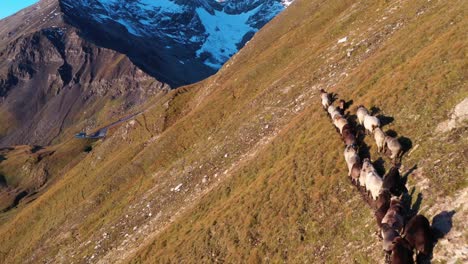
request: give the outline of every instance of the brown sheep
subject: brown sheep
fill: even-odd
[[[394,246],[393,242],[395,238],[400,236],[398,232],[387,224],[382,224],[381,229],[381,235],[383,240],[382,242],[383,250],[388,253],[391,252]]]
[[[374,213],[378,226],[381,227],[382,225],[382,220],[385,216],[390,206],[390,202],[391,196],[390,192],[387,190],[382,190],[379,195],[375,203],[375,207],[376,209]]]
[[[421,254],[427,256],[431,253],[433,242],[434,240],[432,230],[430,224],[428,220],[425,216],[421,215],[416,215],[408,222],[405,228],[403,236],[408,242],[411,246],[417,250],[418,254]]]
[[[387,224],[391,227],[398,231],[401,231],[404,225],[403,208],[403,207],[399,198],[397,197],[392,197],[390,202],[390,206],[386,214],[382,220],[382,224]]]
[[[353,129],[351,125],[350,124],[346,124],[342,129],[342,139],[346,146],[355,145],[356,145],[356,137]]]
[[[393,246],[392,251],[390,257],[390,263],[393,264],[414,264],[413,253],[413,249],[406,240],[400,237],[396,237],[393,242]]]
[[[384,174],[383,181],[383,189],[385,189],[389,190],[392,195],[398,196],[402,194],[402,193],[405,189],[404,182],[400,175],[398,165],[397,166],[393,166],[385,176]]]
[[[360,162],[356,163],[352,167],[350,175],[352,183],[355,183],[353,184],[358,185],[358,182],[362,168],[362,163]]]

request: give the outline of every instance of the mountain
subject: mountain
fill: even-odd
[[[136,64],[159,80],[168,83],[174,87],[199,81],[213,74],[252,37],[254,33],[279,13],[288,5],[279,0],[227,1],[201,0],[194,1],[180,0],[134,0],[128,1],[110,0],[61,0],[60,4],[68,22],[74,25],[79,25],[84,34],[103,46],[112,48],[128,55]]]
[[[169,88],[198,81],[212,74],[264,25],[286,7],[279,0],[243,1],[218,2],[214,1],[152,1],[42,0],[37,4],[0,22],[0,119],[4,125],[0,129],[0,146],[24,144],[35,145],[47,145],[61,140],[64,136],[69,137],[83,129],[92,131],[102,120],[116,119],[132,110],[137,112],[137,107],[154,95],[165,93]]]
[[[0,150],[1,203],[9,206],[0,215],[0,263],[377,263],[384,263],[384,255],[373,211],[347,177],[348,170],[343,157],[344,145],[320,102],[320,89],[324,89],[347,101],[349,119],[353,120],[358,105],[365,105],[381,118],[384,131],[402,140],[406,149],[400,170],[407,181],[409,214],[420,213],[428,217],[431,225],[442,227],[432,255],[432,263],[464,263],[466,258],[467,230],[467,143],[466,106],[467,91],[466,72],[466,1],[386,1],[298,0],[264,27],[213,76],[198,83],[173,89],[140,106],[143,113],[110,131],[104,140],[85,140],[68,137],[55,144],[41,148],[18,146]],[[362,135],[368,153],[382,176],[393,166],[392,161],[378,152],[373,137]],[[106,126],[111,120],[101,120],[99,126]]]
[[[0,146],[19,144],[28,144],[47,145],[58,139],[66,133],[68,137],[84,128],[92,128],[103,120],[115,118],[131,108],[144,102],[147,97],[163,93],[168,89],[167,85],[158,81],[138,68],[126,55],[110,49],[103,48],[80,36],[79,29],[69,25],[64,20],[57,1],[46,0],[39,3],[11,17],[2,20],[0,24],[0,89],[0,118],[2,125],[0,129]],[[71,131],[66,130],[73,127]]]

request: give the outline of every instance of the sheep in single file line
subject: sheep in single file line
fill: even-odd
[[[406,190],[404,181],[399,172],[400,163],[396,160],[402,156],[403,149],[398,139],[387,135],[381,128],[381,121],[375,116],[370,115],[368,110],[362,105],[357,108],[357,122],[363,126],[367,134],[372,134],[376,143],[378,152],[387,154],[392,160],[394,165],[382,178],[377,172],[369,157],[362,160],[357,151],[357,138],[353,127],[344,116],[345,112],[345,100],[339,100],[339,107],[333,106],[329,95],[322,90],[322,104],[329,114],[333,124],[339,131],[345,146],[344,155],[348,170],[348,176],[355,185],[364,187],[368,195],[363,197],[374,210],[374,215],[380,230],[382,238],[382,246],[390,262],[395,264],[414,263],[413,254],[415,248],[421,258],[429,256],[434,241],[431,227],[427,218],[421,215],[414,216],[405,227],[404,208],[401,201],[401,194]],[[372,199],[368,198],[369,194]]]
[[[345,147],[344,154],[345,160],[347,164],[348,168],[348,176],[351,176],[352,169],[354,165],[354,164],[358,164],[360,163],[360,159],[355,146],[354,145],[350,145]]]
[[[363,106],[361,105],[359,106],[358,106],[356,114],[357,114],[358,122],[361,126],[362,125],[364,124],[364,120],[365,116],[369,115],[369,111]]]
[[[341,116],[340,112],[339,112],[335,106],[331,105],[330,105],[327,110],[329,114],[331,119],[333,120],[335,117],[336,116]]]
[[[385,138],[386,136],[382,129],[380,127],[376,127],[374,131],[374,138],[377,146],[377,150],[379,153],[383,152],[385,145]]]
[[[403,209],[400,198],[396,197],[392,197],[390,202],[390,206],[385,216],[382,220],[382,225],[385,224],[389,225],[391,227],[400,232],[403,228],[404,224]]]
[[[356,138],[354,130],[350,124],[347,124],[343,126],[341,131],[342,139],[346,146],[355,145],[356,145]]]
[[[351,169],[350,175],[352,183],[356,185],[358,185],[359,179],[361,173],[362,167],[362,163],[360,162],[356,163],[354,163]]]
[[[385,139],[385,145],[387,150],[388,148],[390,159],[392,159],[395,163],[397,158],[401,158],[401,156],[403,153],[403,148],[401,144],[398,140],[397,138],[386,136]]]
[[[336,128],[339,130],[340,134],[342,134],[342,130],[344,126],[348,124],[348,122],[345,118],[340,115],[335,115],[333,118],[333,122]]]
[[[370,194],[373,200],[376,200],[382,188],[383,182],[382,178],[381,178],[375,170],[372,171],[369,171],[366,176],[365,182],[366,190],[371,193]]]
[[[370,194],[373,200],[377,199],[380,192],[381,191],[383,182],[381,177],[380,177],[372,164],[368,158],[366,158],[365,160],[364,158],[362,169],[360,175],[359,181],[361,186],[365,186],[365,188]]]
[[[375,203],[376,207],[376,209],[374,213],[377,224],[380,228],[382,225],[382,221],[386,214],[390,206],[391,194],[388,190],[382,189]]]
[[[325,110],[327,110],[329,106],[330,106],[332,102],[330,94],[329,94],[325,91],[322,89],[320,90],[321,94],[321,99],[322,105]]]
[[[381,125],[380,121],[376,116],[366,115],[364,118],[364,127],[366,131],[368,134],[372,134],[376,128],[380,127]]]
[[[390,256],[390,263],[393,264],[414,264],[413,254],[413,250],[412,248],[406,240],[400,237],[396,237],[393,242],[392,250]]]
[[[370,171],[375,171],[375,169],[372,164],[368,158],[365,158],[363,161],[362,168],[359,179],[359,184],[361,187],[365,187],[366,185],[366,181],[367,173]]]
[[[383,250],[388,253],[390,253],[392,250],[394,245],[393,242],[395,238],[400,236],[400,234],[393,228],[387,224],[382,224],[381,227],[381,235],[383,240],[382,242]]]
[[[411,246],[411,247],[416,249],[418,255],[429,256],[431,252],[434,239],[432,230],[430,224],[428,220],[425,216],[421,215],[417,215],[410,219],[405,228],[403,236],[408,242]]]
[[[384,175],[383,180],[383,189],[389,190],[389,192],[393,195],[397,196],[401,195],[404,190],[405,190],[404,181],[401,177],[400,174],[399,169],[399,165],[395,165]]]

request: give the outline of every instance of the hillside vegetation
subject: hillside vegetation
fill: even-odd
[[[144,114],[111,132],[105,140],[93,142],[90,153],[82,152],[85,144],[75,138],[53,147],[57,152],[39,161],[47,163],[54,179],[40,188],[35,200],[1,214],[0,235],[0,262],[7,263],[119,263],[199,263],[214,262],[237,263],[383,263],[383,255],[373,214],[346,178],[347,169],[343,157],[343,144],[321,107],[318,90],[323,88],[353,102],[351,113],[360,104],[380,109],[379,114],[392,121],[382,129],[394,131],[406,139],[411,149],[403,157],[403,172],[409,172],[408,188],[413,195],[413,209],[422,212],[430,219],[444,211],[454,211],[451,230],[435,247],[433,262],[466,261],[467,230],[466,225],[468,133],[466,121],[447,132],[437,132],[437,127],[449,118],[454,107],[468,97],[466,51],[467,1],[380,1],[296,0],[294,4],[265,27],[215,75],[200,83],[171,91],[161,97],[148,100]],[[9,165],[17,151],[9,150],[0,161],[0,173],[19,182],[21,177],[15,164]],[[366,137],[372,159],[377,160],[379,156],[372,138]],[[384,157],[384,169],[390,169],[390,161]]]

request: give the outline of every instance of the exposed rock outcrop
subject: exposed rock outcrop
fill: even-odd
[[[468,98],[465,98],[463,101],[456,105],[450,115],[449,119],[441,123],[437,126],[437,132],[448,132],[458,127],[463,125],[468,119]]]

